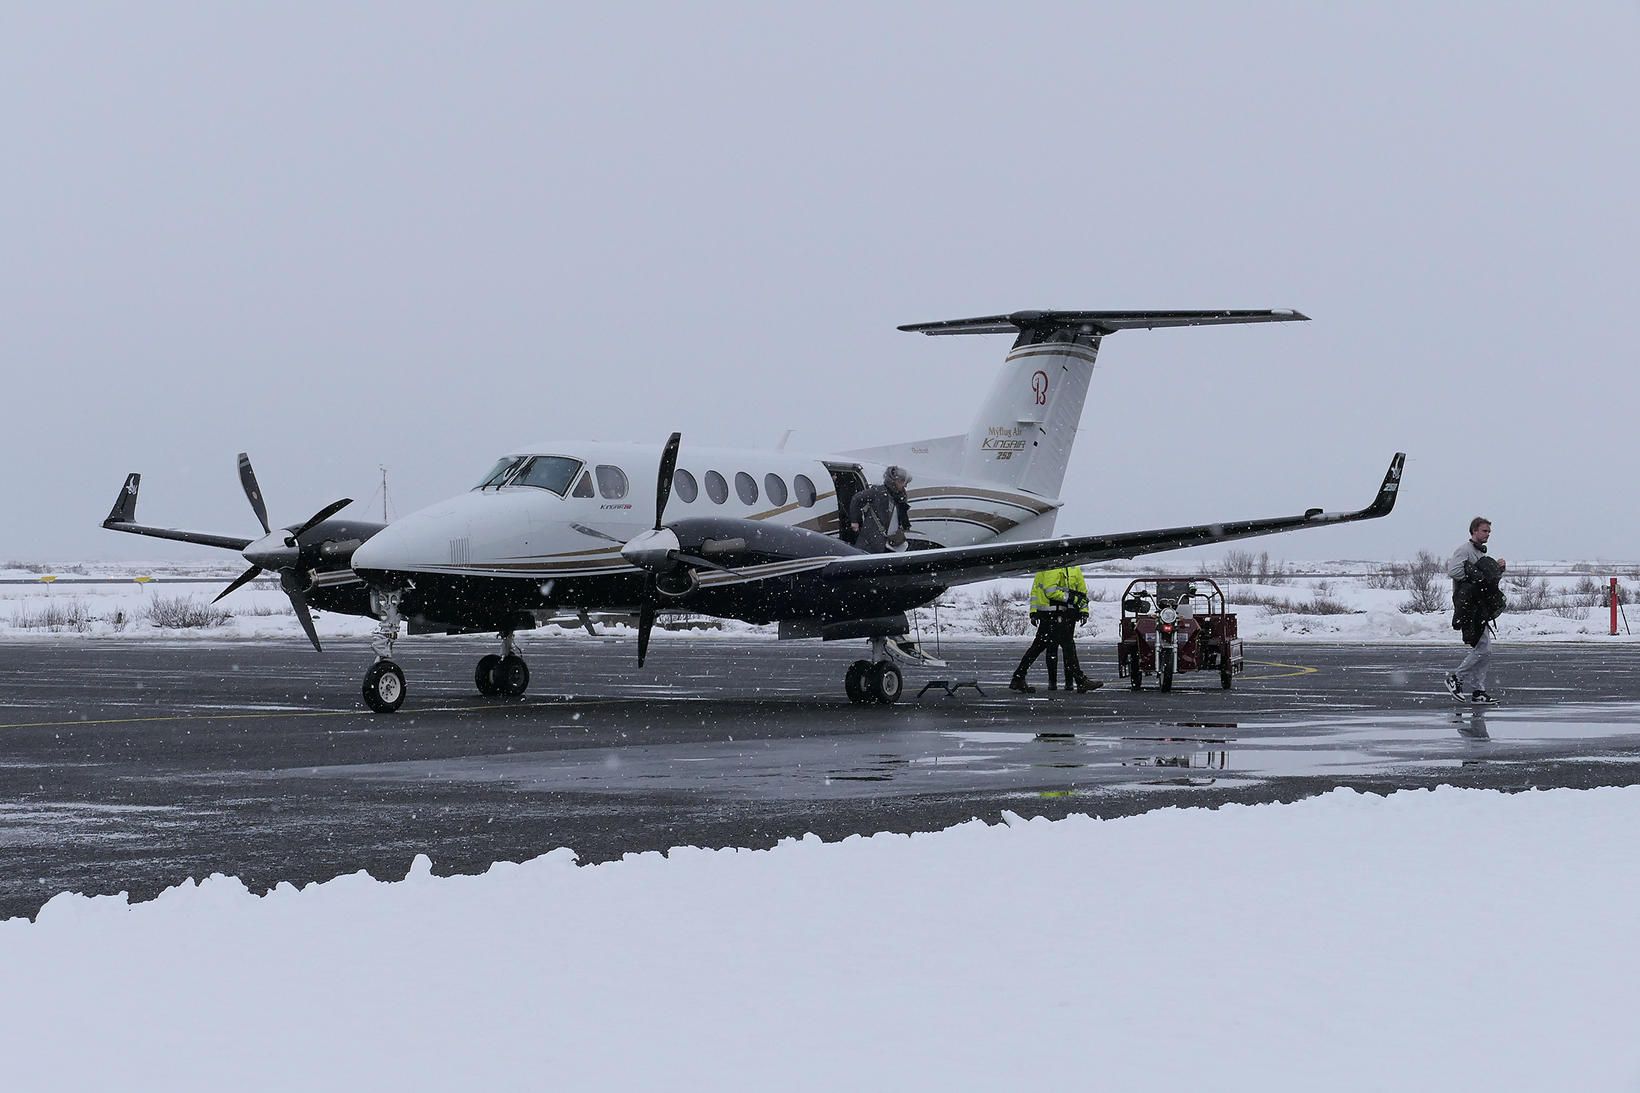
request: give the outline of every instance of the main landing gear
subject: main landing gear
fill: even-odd
[[[901,699],[904,688],[902,671],[892,660],[896,658],[930,667],[944,667],[943,663],[929,656],[907,639],[871,638],[871,658],[854,661],[845,675],[845,690],[852,703],[866,705],[890,705]]]
[[[527,690],[530,678],[528,665],[517,652],[513,632],[503,631],[500,635],[502,650],[500,655],[490,654],[480,658],[475,669],[475,684],[480,693],[487,696],[521,697]]]

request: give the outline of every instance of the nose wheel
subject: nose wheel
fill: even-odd
[[[363,698],[368,707],[376,713],[393,713],[402,705],[406,691],[405,679],[402,671],[396,663],[386,658],[375,662],[368,670],[363,680]]]

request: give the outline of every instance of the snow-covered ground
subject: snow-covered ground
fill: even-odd
[[[1155,812],[1127,819],[970,823],[935,834],[786,842],[769,851],[679,850],[579,868],[566,850],[474,877],[434,878],[422,857],[397,884],[358,876],[257,896],[229,878],[183,885],[148,903],[59,895],[37,920],[0,923],[0,1063],[9,1089],[860,1089],[1365,1090],[1369,1089],[1632,1090],[1640,1087],[1640,950],[1631,937],[1640,894],[1640,787],[1514,794],[1447,788],[1377,797],[1342,790],[1294,804]]]
[[[219,605],[233,615],[220,625],[179,630],[154,627],[147,611],[156,598],[182,597],[204,606],[219,591],[218,585],[176,582],[179,577],[217,576],[224,587],[237,573],[235,565],[144,566],[127,563],[85,563],[44,573],[0,567],[0,578],[25,582],[0,584],[0,637],[81,638],[160,636],[170,639],[302,639],[285,596],[268,580],[238,590]],[[1410,594],[1406,589],[1373,587],[1387,562],[1336,561],[1285,563],[1275,581],[1220,581],[1246,641],[1453,642],[1448,610],[1414,614],[1405,610]],[[1617,576],[1629,597],[1640,593],[1640,563],[1586,565],[1563,562],[1537,562],[1514,565],[1517,574],[1529,571],[1541,603],[1533,610],[1520,609],[1529,602],[1518,588],[1505,586],[1515,606],[1499,622],[1499,637],[1506,641],[1614,640],[1609,635],[1609,608],[1587,604],[1589,587]],[[1001,580],[951,590],[937,614],[941,642],[989,636],[987,599],[1000,592],[1023,630],[1028,580]],[[1082,641],[1113,642],[1118,629],[1119,598],[1133,566],[1113,563],[1086,568],[1094,601]],[[321,637],[370,634],[374,620],[319,612],[315,620]],[[658,640],[701,640],[723,635],[774,637],[774,628],[729,622],[722,629],[657,635]],[[579,625],[541,630],[525,639],[587,640]],[[936,613],[928,608],[914,614],[924,640],[933,638]],[[76,576],[117,578],[115,584],[69,584]],[[1618,641],[1635,640],[1620,621]],[[1317,600],[1337,613],[1315,613]],[[55,584],[40,582],[42,575],[59,576]],[[1194,570],[1179,569],[1180,577],[1195,577]],[[49,616],[67,621],[45,626]]]

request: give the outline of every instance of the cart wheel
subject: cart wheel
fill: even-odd
[[[1131,688],[1136,691],[1143,688],[1143,676],[1141,654],[1136,647],[1131,656],[1129,672]]]
[[[1158,655],[1159,681],[1159,689],[1164,692],[1170,692],[1173,684],[1174,668],[1174,661],[1177,655],[1176,650],[1170,650],[1167,656]]]
[[[1232,688],[1233,682],[1233,675],[1232,668],[1227,660],[1221,663],[1220,670],[1220,680],[1221,688],[1227,690]]]

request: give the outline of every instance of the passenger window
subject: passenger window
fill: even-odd
[[[718,471],[712,470],[705,474],[705,488],[708,496],[713,503],[721,505],[726,502],[728,495],[728,487],[725,478]]]
[[[817,499],[817,493],[814,484],[806,475],[799,474],[794,477],[794,488],[798,504],[804,507],[813,507]]]
[[[770,473],[765,476],[764,485],[765,493],[770,503],[777,507],[785,505],[789,493],[784,482],[777,474]]]
[[[620,499],[626,497],[628,490],[628,478],[620,468],[609,465],[597,465],[595,471],[599,493],[606,499]]]
[[[679,469],[674,472],[673,486],[674,492],[686,503],[692,503],[698,498],[698,485],[693,475],[685,469]]]
[[[758,497],[758,489],[755,481],[750,474],[743,471],[736,473],[735,480],[736,491],[740,500],[748,506],[756,504]]]
[[[594,496],[591,473],[583,472],[573,491],[573,496],[579,498],[590,498]]]

